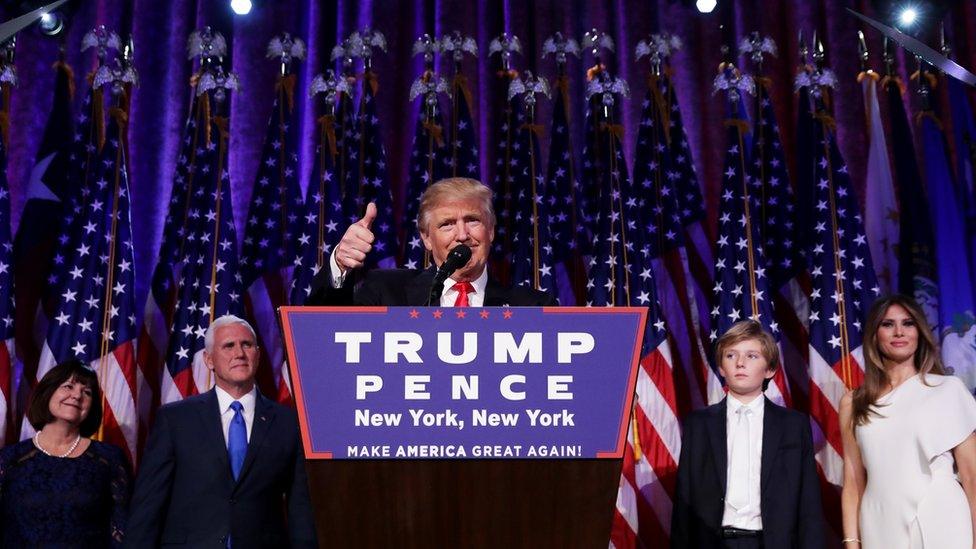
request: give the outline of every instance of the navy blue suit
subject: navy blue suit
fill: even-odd
[[[760,483],[760,510],[763,528],[763,546],[767,549],[822,549],[824,545],[822,507],[809,418],[806,414],[779,406],[766,399],[764,407]],[[684,549],[724,547],[721,532],[727,482],[727,407],[725,398],[720,403],[690,413],[685,419],[672,518],[671,547]]]
[[[246,456],[238,480],[233,480],[215,390],[160,408],[139,468],[125,540],[125,547],[152,547],[175,545],[194,547],[226,547],[226,535],[231,534],[234,549],[273,547],[317,547],[315,532],[296,412],[258,395]]]

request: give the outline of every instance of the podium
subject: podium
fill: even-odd
[[[606,547],[609,539],[646,318],[643,308],[492,308],[470,309],[370,307],[283,307],[280,312],[290,372],[301,424],[309,482],[320,542],[327,547]]]

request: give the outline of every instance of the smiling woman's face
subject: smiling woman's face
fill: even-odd
[[[72,378],[62,383],[53,393],[49,402],[49,409],[52,416],[55,420],[61,420],[72,425],[80,425],[87,418],[92,402],[92,390],[85,382]]]

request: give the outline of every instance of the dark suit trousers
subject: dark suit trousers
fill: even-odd
[[[761,537],[756,537],[752,538],[743,538],[727,539],[723,540],[725,549],[764,549],[763,541]]]

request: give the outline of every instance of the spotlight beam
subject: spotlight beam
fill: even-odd
[[[0,25],[0,43],[4,42],[21,30],[34,22],[44,15],[64,4],[68,0],[58,0],[43,7],[41,7],[4,23]]]
[[[916,39],[900,31],[861,14],[849,8],[844,8],[851,14],[876,29],[902,47],[947,74],[971,86],[976,87],[976,76],[950,59]]]

